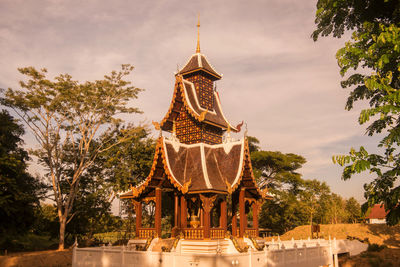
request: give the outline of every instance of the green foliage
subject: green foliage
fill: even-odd
[[[400,23],[399,15],[400,5],[397,0],[318,0],[315,22],[317,25],[317,29],[312,34],[313,39],[316,41],[319,36],[327,36],[332,34],[335,37],[341,37],[346,30],[352,30],[357,29],[361,26],[363,22],[390,21],[394,23]]]
[[[350,197],[346,202],[345,207],[345,211],[346,211],[348,216],[348,220],[346,220],[350,223],[357,223],[361,218],[361,207],[357,200],[354,197]]]
[[[51,238],[55,238],[58,236],[59,220],[58,222],[57,208],[53,205],[51,204],[41,203],[40,208],[36,209],[35,216],[35,222],[32,228],[33,232],[38,235],[46,236],[50,236]]]
[[[254,168],[254,172],[259,184],[260,188],[268,187],[271,190],[276,190],[281,189],[284,185],[290,186],[290,190],[295,191],[302,184],[301,175],[297,171],[306,161],[303,157],[292,153],[285,154],[278,151],[253,151],[251,155],[252,164]]]
[[[11,117],[7,111],[3,110],[0,113],[0,219],[0,247],[4,249],[4,243],[11,242],[9,239],[18,234],[24,234],[30,229],[34,222],[35,218],[35,211],[39,205],[39,200],[43,195],[44,186],[39,180],[31,176],[27,171],[27,166],[28,154],[22,147],[22,142],[21,137],[24,133],[23,127],[16,122],[16,120]]]
[[[340,196],[330,192],[330,188],[325,182],[321,182],[315,179],[313,180],[303,179],[299,171],[302,166],[307,161],[302,156],[290,153],[285,154],[281,152],[261,151],[258,145],[251,154],[253,170],[259,183],[262,188],[266,187],[273,196],[272,200],[265,201],[260,212],[260,227],[265,228],[270,228],[272,232],[282,234],[298,226],[313,223],[336,223],[353,222],[360,217],[360,206],[357,201],[353,198],[346,201]],[[252,138],[250,143],[254,144],[254,140],[258,141],[255,137],[250,137]]]
[[[369,136],[379,133],[385,134],[378,146],[384,148],[384,154],[369,154],[362,146],[357,152],[353,147],[348,155],[334,156],[333,161],[344,167],[342,178],[349,179],[355,174],[368,170],[376,175],[376,179],[372,183],[364,185],[368,206],[383,202],[388,211],[387,222],[392,225],[400,222],[400,208],[398,204],[400,197],[400,187],[394,185],[400,170],[400,156],[397,150],[400,143],[400,94],[400,2],[396,0],[369,0],[365,1],[357,0],[346,1],[336,0],[319,0],[317,4],[316,22],[317,28],[312,35],[315,41],[320,36],[327,36],[331,34],[335,37],[341,37],[346,29],[352,31],[351,39],[336,54],[341,75],[347,77],[341,83],[342,87],[351,89],[346,105],[346,109],[351,110],[356,101],[367,100],[369,104],[369,108],[362,110],[359,117],[359,124],[369,123],[366,131]]]
[[[58,241],[50,236],[46,235],[39,235],[32,233],[25,233],[13,236],[9,236],[5,241],[1,249],[7,249],[8,252],[37,251],[53,249],[57,248]]]

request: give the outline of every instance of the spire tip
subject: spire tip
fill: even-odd
[[[196,53],[200,53],[200,14],[198,14],[198,18],[197,29],[198,27],[197,42]]]

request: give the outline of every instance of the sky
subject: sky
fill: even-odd
[[[17,71],[18,67],[33,66],[37,68],[47,68],[51,78],[61,73],[70,73],[74,79],[82,81],[100,79],[113,70],[118,70],[121,64],[129,63],[136,67],[129,78],[136,87],[146,89],[130,104],[143,110],[143,115],[133,115],[126,118],[128,122],[147,123],[161,120],[167,111],[171,100],[177,67],[183,66],[195,51],[197,34],[197,13],[201,18],[201,51],[223,77],[217,85],[225,116],[235,125],[243,120],[247,123],[248,135],[257,137],[260,141],[262,149],[303,155],[308,161],[300,171],[305,179],[316,179],[327,182],[333,191],[347,198],[354,197],[363,203],[363,184],[371,181],[372,177],[367,173],[355,177],[349,181],[341,181],[342,168],[332,163],[332,155],[345,154],[353,147],[364,145],[367,149],[374,150],[379,138],[365,136],[365,126],[358,125],[357,117],[364,104],[357,104],[352,111],[346,111],[344,107],[349,91],[340,87],[341,78],[335,56],[336,51],[345,44],[347,34],[341,39],[326,37],[315,42],[309,37],[315,28],[314,20],[316,0],[257,0],[249,1],[223,0],[184,1],[90,0],[71,1],[51,0],[0,0],[0,88],[18,88],[18,81],[24,78]],[[35,147],[35,140],[28,133],[25,145]],[[241,137],[243,132],[235,137]]]

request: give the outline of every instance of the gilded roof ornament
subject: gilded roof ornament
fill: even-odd
[[[197,26],[198,30],[197,35],[197,42],[196,53],[200,53],[200,14],[198,14],[198,21]]]

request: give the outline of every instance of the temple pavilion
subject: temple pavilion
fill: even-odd
[[[156,129],[160,131],[160,136],[157,141],[151,170],[148,176],[142,183],[131,187],[131,191],[122,194],[121,198],[132,199],[135,207],[136,219],[136,237],[140,239],[146,239],[152,236],[161,237],[162,207],[162,201],[164,196],[168,195],[172,200],[174,208],[170,211],[173,216],[173,227],[171,233],[171,237],[182,236],[188,240],[198,240],[221,239],[225,238],[229,227],[232,236],[240,238],[245,236],[252,237],[258,237],[258,216],[262,202],[267,198],[266,190],[262,191],[257,185],[252,169],[248,144],[246,135],[240,140],[235,140],[230,136],[232,132],[240,132],[241,125],[233,126],[225,117],[215,83],[223,77],[210,63],[207,58],[200,50],[200,43],[198,38],[196,51],[182,68],[175,75],[175,82],[172,99],[168,110],[161,122],[155,124]],[[142,227],[142,210],[144,205],[150,202],[155,206],[154,227],[148,228]],[[247,213],[252,209],[253,223],[247,222]],[[163,136],[162,131],[170,133],[170,137]]]

